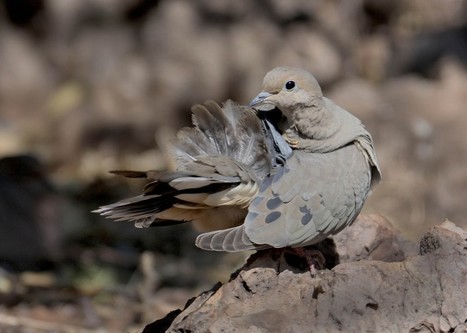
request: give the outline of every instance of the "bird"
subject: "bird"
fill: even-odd
[[[98,208],[95,212],[112,219],[131,221],[138,227],[158,226],[190,222],[201,232],[196,239],[195,245],[206,250],[232,252],[273,248],[289,248],[298,249],[321,242],[329,236],[337,233],[354,222],[372,189],[382,178],[372,138],[360,120],[324,96],[316,79],[307,70],[291,67],[278,67],[266,73],[261,90],[247,107],[228,101],[221,106],[212,101],[192,107],[192,127],[181,129],[169,148],[176,163],[176,171],[119,171],[114,173],[129,177],[146,177],[149,181],[141,195]]]

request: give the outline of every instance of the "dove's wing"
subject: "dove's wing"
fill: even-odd
[[[287,161],[287,166],[279,170],[275,175],[266,179],[261,186],[260,191],[252,203],[245,221],[245,231],[249,239],[255,244],[268,244],[274,247],[299,246],[314,244],[339,231],[354,220],[360,211],[367,196],[371,180],[370,172],[366,158],[355,145],[351,144],[331,153],[323,154],[303,153],[297,152]]]
[[[338,232],[347,225],[353,222],[360,211],[367,196],[371,180],[371,176],[366,157],[356,145],[351,144],[331,153],[323,154],[305,153],[297,151],[290,157],[285,166],[276,168],[271,176],[264,179],[257,194],[251,203],[243,226],[200,235],[197,240],[197,245],[206,249],[228,251],[235,251],[249,249],[257,249],[266,245],[278,248],[290,246],[303,246],[317,243],[330,235]]]
[[[229,101],[222,108],[214,102],[208,101],[203,105],[193,106],[193,127],[184,129],[179,132],[172,148],[177,165],[177,171],[164,173],[152,171],[146,172],[125,171],[119,174],[130,177],[146,177],[151,180],[141,195],[102,207],[94,212],[116,220],[126,220],[134,222],[138,226],[153,226],[184,222],[195,222],[195,226],[204,231],[227,228],[242,223],[247,212],[246,207],[257,192],[260,180],[271,171],[271,159],[260,121],[251,108],[237,105]]]
[[[200,156],[223,156],[248,167],[261,179],[270,172],[271,167],[269,154],[261,124],[253,109],[228,101],[221,107],[213,101],[208,101],[201,105],[192,106],[192,121],[194,126],[180,130],[172,148],[172,153],[176,160],[178,170],[188,170],[192,162]]]

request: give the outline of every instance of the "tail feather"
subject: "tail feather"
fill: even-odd
[[[129,178],[147,178],[148,176],[147,172],[138,171],[122,170],[114,170],[109,172],[116,175],[123,176]]]
[[[111,218],[117,221],[125,220],[126,221],[136,222],[139,220],[154,216],[158,213],[171,207],[175,202],[174,198],[169,196],[153,195],[148,196],[140,195],[134,197],[122,200],[116,203],[100,207],[100,208],[94,211],[108,218]]]
[[[231,182],[219,181],[214,178],[210,179],[193,174],[189,174],[185,172],[180,172],[170,173],[161,174],[159,178],[147,184],[142,195],[122,200],[116,203],[104,206],[94,211],[105,217],[113,219],[117,221],[128,221],[147,226],[154,224],[161,225],[159,215],[164,216],[163,221],[167,224],[169,219],[168,216],[172,216],[174,223],[184,222],[188,222],[187,214],[182,214],[177,210],[177,214],[166,214],[170,209],[174,207],[182,208],[186,210],[203,210],[210,207],[204,201],[209,194],[216,194],[230,188],[238,185],[239,181],[233,178]],[[179,216],[183,216],[183,221],[179,221]]]
[[[249,250],[260,250],[268,248],[270,247],[266,245],[255,244],[251,241],[246,234],[244,225],[231,228],[204,233],[199,235],[196,240],[196,246],[202,249],[214,251],[218,251],[235,252]]]
[[[211,100],[202,105],[193,106],[193,127],[180,130],[171,149],[177,163],[177,171],[171,172],[143,171],[115,171],[116,174],[132,178],[146,178],[150,180],[141,195],[99,208],[95,212],[118,221],[125,220],[134,222],[138,226],[163,225],[188,221],[192,220],[196,223],[210,214],[209,209],[215,210],[221,206],[231,205],[233,210],[243,211],[255,188],[257,180],[262,178],[271,170],[271,160],[260,121],[253,109],[227,101],[222,108]],[[237,217],[228,216],[224,219],[236,221]],[[242,234],[233,234],[228,237],[238,237]],[[242,241],[236,242],[241,245]]]

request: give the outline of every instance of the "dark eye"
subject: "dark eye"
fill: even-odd
[[[288,81],[287,83],[286,81],[285,88],[288,90],[292,90],[295,86],[295,82],[293,81]]]

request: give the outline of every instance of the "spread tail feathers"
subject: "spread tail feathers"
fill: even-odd
[[[171,149],[177,163],[177,171],[167,172],[114,171],[113,173],[132,178],[146,178],[150,180],[141,195],[99,208],[95,212],[118,221],[126,220],[134,222],[138,226],[162,225],[192,221],[198,222],[206,218],[211,210],[224,211],[218,207],[229,207],[243,211],[257,189],[257,180],[262,178],[270,171],[271,162],[260,120],[251,108],[237,105],[230,101],[226,102],[222,108],[211,100],[202,105],[193,106],[193,127],[180,130]],[[241,223],[239,217],[225,217],[231,221],[229,227],[236,223]],[[239,216],[243,214],[235,211],[232,215]]]
[[[157,178],[147,184],[142,195],[137,196],[119,201],[119,202],[101,207],[93,212],[118,221],[127,221],[134,222],[137,227],[147,227],[153,225],[161,226],[170,224],[174,224],[192,221],[196,216],[195,210],[204,210],[210,208],[204,201],[208,198],[210,194],[218,194],[234,186],[238,185],[237,178],[231,178],[217,179],[214,177],[206,177],[185,172],[171,172],[167,173],[159,173]],[[142,175],[125,171],[120,174],[132,177]]]
[[[222,230],[219,230],[201,234],[196,238],[196,246],[202,249],[214,251],[218,251],[235,252],[249,250],[259,250],[268,248],[270,246],[254,244],[245,233],[244,225],[240,225],[240,226]]]

